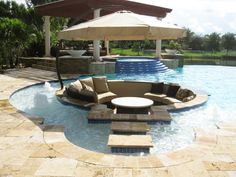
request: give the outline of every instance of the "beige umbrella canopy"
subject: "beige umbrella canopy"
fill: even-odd
[[[184,29],[175,25],[172,25],[159,20],[155,17],[141,15],[126,11],[118,11],[118,12],[104,16],[91,20],[87,22],[76,25],[64,30],[59,33],[59,39],[76,40],[105,40],[109,41],[116,40],[141,40],[150,39],[154,40],[165,39],[174,39],[184,37],[185,33]]]

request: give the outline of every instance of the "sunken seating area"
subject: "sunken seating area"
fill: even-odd
[[[156,82],[133,81],[117,80],[107,80],[106,77],[89,77],[87,78],[78,80],[70,84],[63,90],[56,93],[56,94],[62,101],[73,104],[86,107],[91,106],[95,104],[100,104],[109,103],[113,99],[117,97],[141,97],[150,99],[154,101],[154,106],[164,106],[168,110],[172,110],[188,108],[201,105],[207,101],[208,97],[207,95],[195,93],[187,88],[183,88],[177,84],[170,83]]]
[[[153,147],[151,136],[146,134],[149,130],[149,124],[159,121],[170,122],[172,118],[169,112],[171,110],[189,108],[200,105],[206,102],[209,97],[206,95],[198,94],[188,89],[180,87],[178,84],[158,82],[154,83],[153,82],[135,81],[113,80],[107,80],[106,77],[89,77],[87,78],[78,80],[68,85],[61,93],[57,91],[57,96],[64,101],[74,104],[86,107],[89,106],[91,108],[87,115],[88,123],[111,123],[111,134],[109,136],[107,145],[108,145],[113,153],[141,153],[139,152],[149,153],[151,148]],[[130,105],[139,105],[134,100],[130,101],[130,98],[142,98],[142,102],[147,99],[153,103],[148,105],[146,113],[133,113],[134,108]],[[119,97],[127,97],[124,105],[114,103],[115,98],[120,99]],[[124,106],[127,111],[120,113],[118,109],[120,105]],[[114,105],[111,107],[110,101]]]
[[[171,84],[161,82],[157,83],[145,82],[137,81],[111,80],[112,81],[108,81],[108,86],[111,92],[115,93],[118,97],[124,97],[128,96],[137,97],[141,97],[148,98],[152,100],[157,104],[155,105],[171,105],[171,104],[187,102],[193,100],[197,95],[190,90],[188,89],[182,88],[179,85],[170,83]]]

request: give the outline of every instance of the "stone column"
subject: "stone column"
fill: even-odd
[[[51,37],[50,32],[50,16],[44,16],[44,23],[45,39],[45,55],[46,57],[50,57],[51,56],[50,51],[51,46],[50,43],[50,35]]]
[[[156,40],[156,57],[161,58],[161,40]]]
[[[98,40],[94,40],[93,43],[94,50],[93,51],[93,55],[95,60],[98,61],[100,56],[100,41]],[[94,12],[94,19],[100,17],[100,10],[102,9],[95,9]]]
[[[106,40],[105,42],[105,46],[107,51],[106,50],[108,56],[109,54],[110,56],[109,49],[109,41]]]

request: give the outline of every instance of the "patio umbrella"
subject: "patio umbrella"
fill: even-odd
[[[118,11],[118,12],[104,16],[91,20],[87,22],[76,25],[64,30],[59,33],[59,39],[76,40],[104,40],[108,41],[113,40],[141,40],[150,39],[154,40],[167,39],[175,39],[181,37],[183,37],[185,33],[184,29],[175,25],[169,24],[157,19],[156,17],[146,16],[137,14],[127,11]]]

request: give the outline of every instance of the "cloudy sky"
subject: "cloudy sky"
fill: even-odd
[[[236,33],[236,0],[132,0],[134,1],[166,7],[173,9],[173,11],[169,14],[162,20],[184,27],[186,27],[198,34],[208,34],[214,32],[223,34],[229,32]],[[20,3],[24,3],[26,0],[15,0]]]
[[[215,32],[223,34],[229,32],[236,33],[236,0],[132,0],[135,1],[152,4],[167,7],[173,9],[171,13],[167,15],[167,17],[162,20],[172,23],[180,25],[178,26],[186,27],[199,34],[208,34],[212,32]]]

